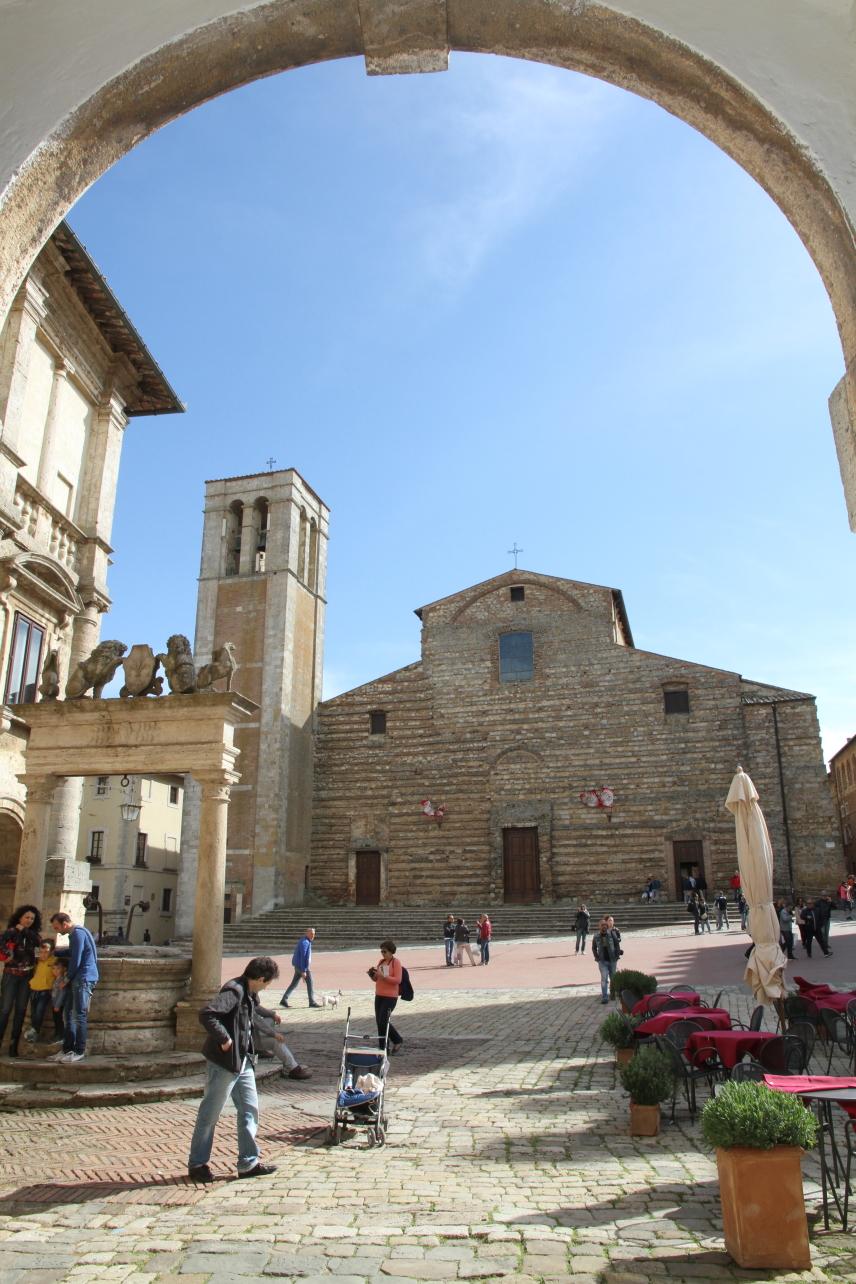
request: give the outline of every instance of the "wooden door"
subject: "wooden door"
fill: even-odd
[[[356,853],[356,905],[378,905],[380,901],[380,853],[376,851],[365,851]]]
[[[503,828],[504,901],[508,903],[541,903],[541,891],[537,827]]]
[[[676,900],[684,900],[683,879],[695,871],[704,876],[703,843],[699,840],[674,841],[672,845],[675,871]]]

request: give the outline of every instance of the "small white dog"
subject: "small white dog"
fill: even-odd
[[[340,988],[335,994],[323,994],[320,998],[320,1003],[322,1007],[326,1008],[328,1007],[334,1009],[338,1006],[342,992]]]

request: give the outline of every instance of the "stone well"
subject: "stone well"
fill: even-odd
[[[94,1054],[123,1055],[169,1051],[175,1048],[175,1009],[178,1002],[188,996],[192,960],[180,950],[163,947],[108,946],[99,950],[100,981],[93,990],[90,1012],[87,1051]]]

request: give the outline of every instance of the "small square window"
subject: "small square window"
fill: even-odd
[[[525,586],[512,586],[510,589],[510,600],[514,602],[523,601],[525,600]]]
[[[664,710],[666,714],[689,714],[689,695],[687,690],[666,690],[664,693]]]
[[[370,714],[370,734],[375,735],[382,735],[386,733],[386,713],[383,711],[372,711]]]
[[[101,797],[109,795],[109,776],[97,776],[95,795]]]

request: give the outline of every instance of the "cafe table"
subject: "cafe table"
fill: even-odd
[[[679,1002],[684,1001],[689,1003],[693,1006],[699,1006],[699,996],[697,992],[688,990],[673,994],[665,992],[658,992],[645,996],[636,1003],[631,1010],[631,1014],[635,1016],[641,1015],[649,1011],[654,1015],[664,1010],[668,1010],[673,1001]]]
[[[726,1009],[696,1008],[684,1008],[682,1009],[665,1011],[645,1020],[635,1027],[634,1034],[638,1037],[661,1035],[676,1021],[683,1020],[707,1019],[713,1022],[713,1029],[727,1030],[731,1028],[731,1015]]]
[[[697,1061],[696,1054],[707,1048],[714,1048],[723,1066],[730,1072],[746,1054],[756,1059],[764,1043],[781,1036],[771,1032],[726,1029],[702,1031],[690,1035],[685,1046],[685,1057],[694,1065],[703,1065],[704,1057]]]
[[[829,1230],[829,1195],[833,1199],[845,1232],[848,1228],[851,1146],[848,1139],[848,1161],[845,1167],[838,1150],[835,1135],[832,1106],[839,1105],[852,1119],[856,1118],[856,1076],[791,1076],[765,1075],[764,1081],[771,1089],[798,1095],[805,1101],[814,1105],[818,1120],[823,1215],[825,1228]]]

